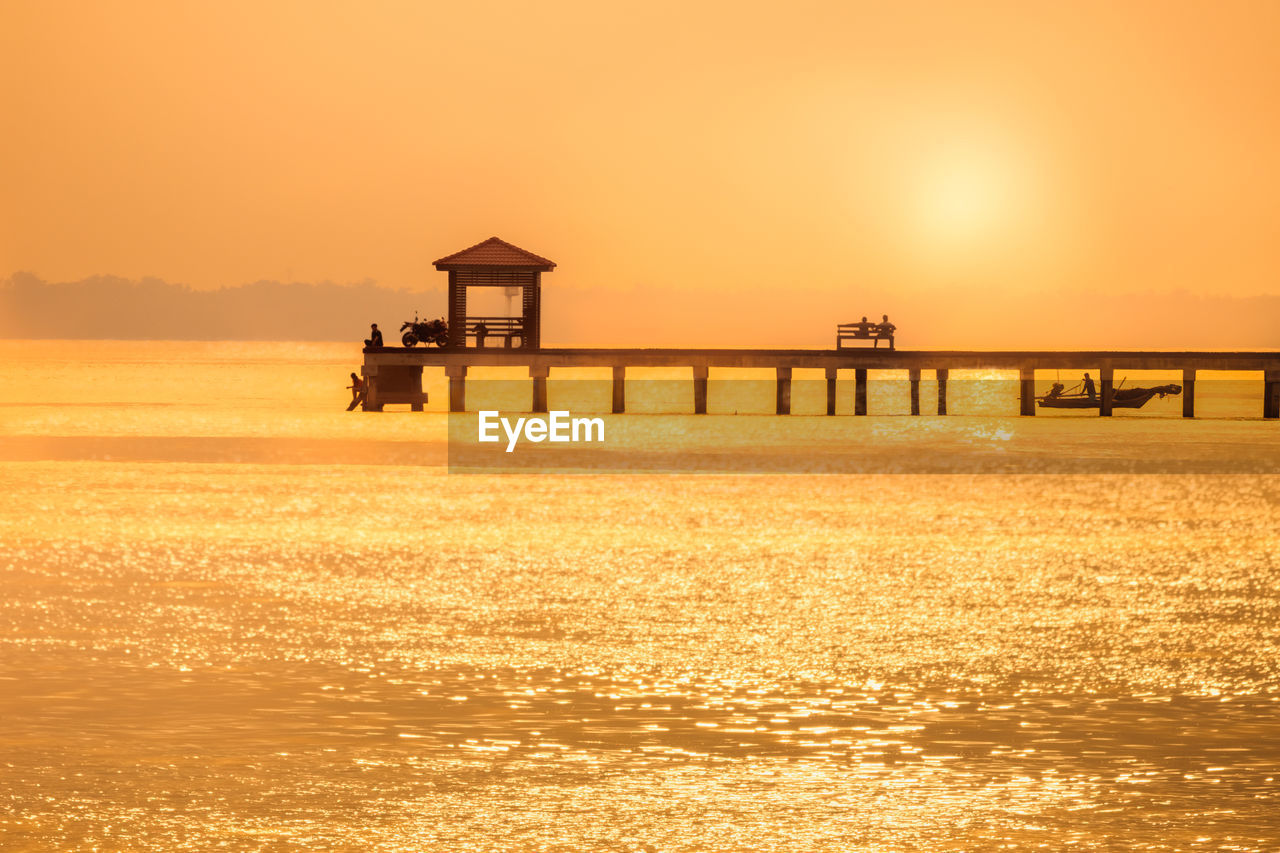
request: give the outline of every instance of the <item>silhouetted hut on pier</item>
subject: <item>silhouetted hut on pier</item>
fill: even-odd
[[[555,270],[554,262],[508,243],[496,237],[491,238],[434,262],[436,269],[448,272],[449,280],[447,321],[450,348],[463,348],[471,338],[478,347],[483,347],[487,338],[501,338],[506,348],[512,348],[518,339],[520,349],[540,349],[540,273]],[[519,288],[521,292],[521,313],[519,317],[467,316],[467,291],[469,287]]]

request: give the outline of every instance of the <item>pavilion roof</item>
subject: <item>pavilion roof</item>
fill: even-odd
[[[434,266],[439,270],[445,270],[482,267],[520,268],[550,271],[556,267],[554,262],[502,240],[495,236],[455,253],[434,261]]]

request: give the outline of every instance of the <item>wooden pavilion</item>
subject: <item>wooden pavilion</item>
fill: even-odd
[[[448,331],[450,348],[462,348],[468,346],[468,340],[474,340],[476,347],[484,348],[487,338],[503,339],[505,348],[513,348],[518,339],[518,349],[540,349],[540,273],[555,270],[554,262],[495,237],[491,238],[435,261],[434,266],[439,270],[448,272]],[[467,316],[467,291],[468,287],[488,287],[519,288],[521,292],[521,313],[519,317]]]

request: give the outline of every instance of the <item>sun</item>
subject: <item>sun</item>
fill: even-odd
[[[1001,236],[1016,224],[1016,188],[1011,165],[992,152],[961,149],[938,152],[922,163],[915,177],[911,195],[913,207],[911,214],[916,230],[925,246],[935,248],[976,249],[999,240]]]

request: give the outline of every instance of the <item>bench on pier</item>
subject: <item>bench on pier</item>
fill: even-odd
[[[837,349],[844,349],[846,343],[859,340],[873,340],[873,348],[877,348],[880,340],[887,340],[891,351],[894,347],[894,332],[896,328],[892,323],[877,324],[865,321],[837,325]]]
[[[502,338],[504,348],[513,348],[515,340],[519,339],[522,348],[526,337],[523,317],[468,317],[466,324],[466,337],[475,339],[477,348],[484,348],[486,339],[493,338]]]

